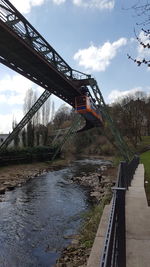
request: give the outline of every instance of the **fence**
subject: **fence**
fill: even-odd
[[[113,189],[112,205],[110,215],[108,226],[106,234],[103,252],[101,259],[100,267],[126,267],[126,240],[125,233],[126,235],[125,222],[125,193],[128,188],[131,184],[132,179],[136,169],[139,163],[139,157],[135,156],[132,161],[128,163],[126,162],[121,162],[119,166],[117,179],[115,187]]]

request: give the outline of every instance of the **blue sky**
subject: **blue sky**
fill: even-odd
[[[149,71],[145,66],[139,67],[127,58],[127,53],[139,58],[150,55],[149,51],[144,51],[139,45],[134,36],[134,27],[136,27],[137,33],[141,38],[145,38],[135,24],[139,19],[131,9],[127,9],[131,6],[130,0],[46,0],[11,0],[10,2],[18,9],[65,60],[72,68],[91,74],[96,78],[103,95],[106,103],[110,103],[114,101],[119,97],[141,90],[149,94],[150,93],[149,76]],[[15,116],[18,121],[22,118],[22,106],[26,91],[31,87],[40,94],[43,90],[23,77],[7,68],[1,64],[0,69],[0,132],[6,133],[11,130],[11,125],[12,117]],[[63,102],[54,97],[56,110]],[[134,0],[132,4],[138,2]]]

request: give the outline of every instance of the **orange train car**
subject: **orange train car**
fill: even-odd
[[[86,120],[86,121],[90,122],[93,127],[103,126],[103,121],[101,113],[99,109],[96,104],[95,104],[91,98],[91,97],[84,95],[80,96],[75,98],[75,107],[76,111],[82,115]]]

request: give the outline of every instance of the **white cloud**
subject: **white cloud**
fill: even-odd
[[[80,49],[74,56],[74,59],[78,61],[79,65],[84,67],[86,69],[94,71],[105,71],[108,66],[110,65],[111,61],[116,55],[119,48],[127,44],[127,39],[125,38],[121,38],[116,41],[112,43],[108,42],[110,41],[105,42],[102,46],[97,47],[92,44],[90,47],[84,49]]]
[[[7,101],[7,99],[6,95],[2,94],[0,94],[0,103],[6,103]]]
[[[73,4],[80,7],[91,8],[97,8],[101,10],[104,9],[113,9],[115,4],[115,0],[73,0]]]
[[[1,80],[0,81],[0,102],[6,103],[9,105],[19,104],[23,104],[25,95],[28,89],[32,87],[33,83],[29,80],[20,75],[17,74],[13,76],[7,75]]]
[[[137,53],[138,51],[137,59],[141,60],[142,59],[149,57],[150,57],[150,49],[146,48],[144,48],[138,41]],[[150,43],[149,37],[145,35],[143,31],[140,32],[138,37],[140,41],[142,41],[145,45],[149,43]]]
[[[6,104],[11,106],[21,104],[23,104],[24,100],[24,99],[23,95],[8,95],[0,94],[0,103]]]
[[[129,96],[133,95],[137,92],[139,91],[143,91],[142,87],[138,87],[134,88],[130,90],[120,91],[121,90],[116,90],[110,91],[112,92],[108,95],[107,100],[108,98],[108,103],[112,103],[116,102],[121,99],[127,96]]]
[[[10,75],[5,75],[1,81],[0,79],[0,102],[6,103],[9,105],[14,105],[16,104],[21,105],[24,103],[24,99],[27,91],[31,88],[34,90],[36,90],[38,96],[43,93],[44,89],[39,86],[35,85],[34,83],[22,76],[18,74],[16,74],[12,76]]]
[[[23,106],[24,100],[27,90],[31,88],[35,91],[37,92],[37,96],[41,95],[44,91],[45,90],[41,87],[34,84],[29,80],[18,74],[16,74],[12,76],[10,75],[5,75],[0,81],[0,129],[0,133],[7,133],[12,130],[12,123],[13,117],[19,122],[23,117]],[[52,96],[51,101],[55,101],[55,110],[56,110],[65,102],[53,95]]]
[[[101,10],[106,9],[110,9],[110,10],[114,8],[115,2],[115,0],[72,0],[72,2],[75,6],[79,7],[88,8],[96,8]],[[52,0],[54,4],[60,5],[61,4],[66,2],[68,0]]]
[[[109,9],[109,10],[113,9],[115,4],[115,0],[72,0],[72,4],[79,7],[88,8],[96,8],[100,10]],[[24,1],[18,0],[10,0],[11,3],[22,13],[27,14],[31,11],[32,7],[37,6],[39,6],[43,4],[47,0],[22,0]],[[68,1],[66,0],[48,0],[50,1],[57,5],[60,5]]]
[[[43,4],[45,0],[22,0],[24,1],[20,0],[10,0],[11,3],[22,13],[26,14],[30,12],[32,7],[37,6],[39,6]]]
[[[0,114],[0,120],[2,123],[0,125],[0,133],[8,133],[10,130],[11,132],[12,126],[11,127],[12,122],[12,115],[10,114],[5,114],[7,115]]]
[[[35,89],[35,85],[29,80],[18,74],[16,74],[12,76],[8,75],[4,76],[2,80],[0,80],[0,104],[3,108],[4,109],[0,109],[0,122],[1,120],[0,128],[0,132],[7,133],[12,130],[12,122],[13,116],[18,122],[22,119],[23,115],[23,105],[25,96],[28,89],[33,88],[37,91],[38,95],[42,93],[43,91],[44,90],[40,87],[38,86],[37,85]]]
[[[0,128],[0,132],[7,133],[12,130],[12,124],[13,116],[19,122],[21,119],[23,115],[22,108],[18,109],[16,109],[16,104],[22,105],[23,104],[25,95],[28,89],[32,87],[32,82],[28,80],[22,76],[17,74],[16,74],[12,76],[8,75],[4,76],[2,80],[0,80],[0,104],[3,104],[3,110],[0,110],[0,122],[1,120]],[[11,108],[11,113],[10,110],[10,106]]]
[[[130,43],[135,43],[136,41],[136,39],[132,37],[129,39]]]
[[[23,114],[22,110],[18,109],[17,110],[15,109],[11,111],[13,112],[12,113],[6,114],[0,114],[0,122],[1,120],[0,129],[0,133],[8,133],[12,131],[12,123],[14,117],[17,121],[18,122],[22,119],[23,115]]]
[[[66,2],[66,0],[52,0],[54,4],[58,5],[62,4]]]
[[[18,74],[16,74],[12,76],[10,75],[5,75],[0,81],[0,122],[1,120],[0,127],[0,133],[7,133],[12,130],[12,121],[13,117],[19,122],[23,117],[23,105],[25,96],[28,89],[32,88],[33,90],[37,92],[38,97],[44,92],[43,88],[34,84],[29,80]],[[64,101],[53,95],[52,96],[51,101],[55,101],[55,110],[57,110],[64,102]]]

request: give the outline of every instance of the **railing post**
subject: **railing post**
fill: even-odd
[[[122,186],[124,188],[128,188],[128,182],[126,172],[127,174],[127,169],[128,167],[127,162],[123,161],[121,161],[120,163],[121,165],[121,169],[120,167],[121,172],[120,175],[121,177],[119,185],[122,189]]]
[[[117,200],[117,234],[118,252],[117,260],[118,262],[118,267],[126,267],[126,234],[125,217],[125,196],[126,188],[116,188]]]

